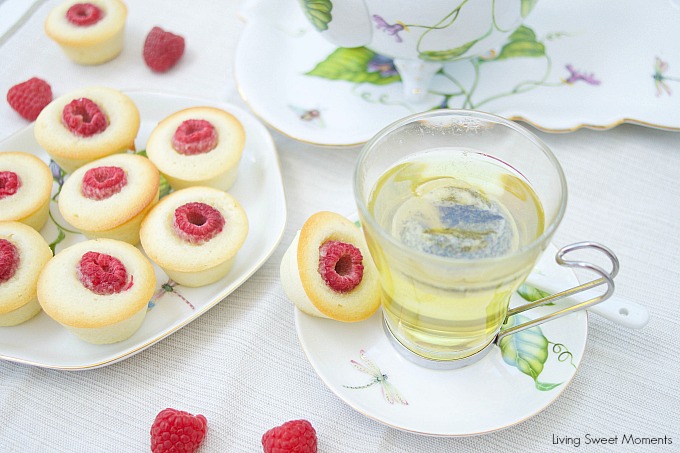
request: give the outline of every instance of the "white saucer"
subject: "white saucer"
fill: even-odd
[[[296,0],[265,1],[248,0],[242,14],[247,22],[236,51],[235,75],[240,93],[254,112],[274,128],[295,139],[321,145],[353,145],[365,142],[385,126],[404,116],[444,105],[453,108],[472,108],[527,122],[544,131],[553,132],[572,131],[582,127],[605,129],[627,122],[674,130],[680,129],[680,56],[675,45],[680,39],[680,10],[667,0],[650,0],[642,8],[638,0],[622,0],[616,3],[575,0],[568,3],[540,1],[525,23],[524,34],[515,37],[508,53],[499,48],[494,61],[468,60],[446,64],[443,74],[438,74],[426,101],[418,104],[404,102],[398,77],[389,74],[388,66],[366,68],[373,53],[364,48],[336,53],[337,48],[324,40],[306,20]],[[543,56],[526,56],[531,53],[544,48]],[[631,39],[632,30],[640,31]]]
[[[302,347],[314,369],[330,390],[347,404],[368,417],[392,427],[414,433],[437,436],[466,436],[486,433],[508,427],[534,416],[553,402],[567,387],[575,375],[584,353],[587,336],[587,312],[580,311],[529,330],[509,337],[503,351],[509,360],[533,362],[532,371],[539,372],[535,379],[504,360],[500,348],[496,347],[479,362],[461,369],[444,371],[424,368],[410,362],[393,348],[383,330],[380,312],[360,323],[345,323],[309,316],[296,309],[295,316],[297,331]],[[550,246],[534,271],[564,289],[579,284],[572,270],[556,265],[554,259],[555,247]],[[528,312],[527,316],[533,318],[554,311],[557,307],[542,307]],[[536,365],[536,355],[547,355],[542,371]],[[531,348],[541,336],[549,342],[536,350]],[[524,301],[516,293],[510,305],[521,305]]]

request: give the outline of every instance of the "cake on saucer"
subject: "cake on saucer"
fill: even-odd
[[[49,246],[42,236],[34,229],[20,222],[7,221],[0,221],[0,326],[12,326],[20,324],[32,318],[40,312],[41,308],[36,295],[36,289],[38,277],[45,264],[52,258],[52,252]]]
[[[66,55],[76,63],[83,65],[97,65],[114,59],[122,51],[124,43],[124,32],[127,15],[127,9],[125,4],[119,0],[90,0],[86,2],[75,0],[67,0],[56,6],[48,15],[44,25],[45,33],[60,46]]]
[[[34,155],[22,152],[0,152],[0,221],[20,221],[37,230],[42,229],[48,218],[51,192],[53,183],[53,178],[49,167],[40,159]]]
[[[248,219],[245,211],[237,200],[226,192],[208,187],[197,186],[176,191],[163,198],[149,213],[142,223],[140,233],[141,244],[148,257],[165,271],[170,278],[179,284],[191,287],[203,286],[215,282],[225,276],[231,269],[237,254],[245,242],[248,232]]]
[[[146,315],[148,304],[154,293],[156,280],[152,265],[139,249],[125,242],[101,238],[79,242],[59,252],[45,265],[38,279],[37,292],[38,299],[45,313],[84,341],[96,344],[107,344],[122,341],[133,335],[140,327]]]
[[[43,109],[35,122],[34,133],[37,142],[64,171],[71,173],[84,164],[109,155],[135,149],[134,142],[140,126],[140,114],[132,99],[120,91],[105,87],[87,87],[70,92],[55,99]]]
[[[193,107],[176,112],[162,120],[151,133],[146,146],[147,155],[166,178],[171,187],[176,190],[198,185],[212,187],[226,191],[230,189],[236,180],[238,167],[245,144],[245,131],[239,120],[228,112],[212,107]]]
[[[59,195],[59,209],[64,219],[88,238],[104,237],[124,241],[134,245],[139,242],[139,230],[142,220],[159,198],[160,174],[154,165],[145,157],[127,153],[108,156],[89,163],[77,169],[66,180]]]
[[[285,253],[280,266],[280,277],[284,291],[288,297],[301,311],[310,315],[348,322],[360,321],[368,318],[379,308],[381,301],[381,292],[378,274],[361,231],[355,224],[337,213],[322,211],[312,215],[304,224]]]

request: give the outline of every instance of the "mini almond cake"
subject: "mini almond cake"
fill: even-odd
[[[162,268],[171,279],[180,284],[191,287],[203,286],[214,282],[225,276],[231,269],[237,253],[245,241],[248,231],[248,220],[245,212],[237,200],[225,192],[213,188],[197,186],[174,192],[162,199],[149,213],[142,223],[140,234],[141,244],[148,257]]]
[[[360,321],[368,318],[379,308],[381,301],[381,292],[377,270],[371,258],[363,235],[358,227],[341,215],[330,212],[318,212],[310,217],[304,224],[285,253],[280,266],[280,277],[284,291],[288,297],[301,311],[310,315],[348,322]]]
[[[175,190],[197,185],[212,187],[226,191],[233,185],[236,179],[238,166],[245,144],[245,132],[241,123],[232,115],[220,109],[209,107],[193,107],[176,112],[163,120],[155,127],[147,141],[146,150],[148,156],[166,178],[171,186]]]
[[[145,215],[159,199],[160,174],[154,165],[145,157],[132,154],[115,154],[89,163],[73,172],[63,185],[59,197],[59,209],[64,219],[88,238],[104,237],[124,241],[134,245],[139,242],[139,228]]]
[[[37,290],[38,300],[45,313],[86,342],[97,344],[115,343],[127,339],[139,329],[146,315],[148,303],[154,293],[156,282],[155,274],[151,264],[138,248],[124,242],[104,238],[79,242],[61,251],[45,265],[38,279]]]
[[[134,141],[140,126],[140,114],[134,102],[126,95],[119,91],[104,87],[87,87],[70,92],[54,100],[44,108],[36,120],[34,131],[35,137],[38,143],[65,172],[70,173],[84,164],[109,155],[135,149]]]
[[[124,40],[124,32],[127,10],[125,4],[118,0],[90,0],[86,2],[67,0],[53,9],[48,16],[44,25],[45,32],[53,40],[58,43],[69,58],[80,65],[97,65],[113,59],[122,51]]]
[[[50,169],[42,160],[31,154],[20,152],[0,152],[0,221],[19,221],[37,230],[41,229],[48,219],[50,198],[53,180]]]
[[[30,319],[40,312],[41,308],[36,295],[36,288],[38,277],[45,264],[52,258],[52,252],[45,240],[36,230],[20,222],[0,222],[0,326],[13,326],[24,322]]]

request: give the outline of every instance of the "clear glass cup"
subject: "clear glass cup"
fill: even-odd
[[[510,296],[526,278],[552,237],[566,210],[567,186],[561,166],[549,148],[526,128],[500,117],[476,111],[442,109],[412,115],[387,126],[365,145],[357,161],[354,177],[354,192],[360,220],[373,259],[379,271],[383,293],[382,310],[386,327],[402,346],[418,356],[435,361],[453,361],[469,357],[491,345],[506,318]]]

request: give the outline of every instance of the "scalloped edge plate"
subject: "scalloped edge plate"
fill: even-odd
[[[547,342],[547,358],[536,380],[503,360],[500,347],[495,347],[477,363],[457,370],[432,370],[415,365],[395,350],[383,330],[380,311],[367,320],[356,323],[345,323],[309,316],[295,308],[295,319],[297,332],[302,348],[315,371],[329,389],[348,405],[366,416],[388,426],[417,434],[448,437],[478,435],[506,428],[533,417],[554,402],[566,389],[575,376],[584,354],[588,329],[588,315],[584,310],[543,324],[539,328]],[[578,279],[572,270],[556,265],[554,258],[557,249],[551,244],[532,273],[564,289],[578,285]],[[567,301],[560,301],[553,307],[542,307],[529,311],[528,317],[538,317],[566,306]],[[380,370],[374,374],[359,370],[352,361],[371,371],[371,363]],[[524,302],[516,293],[511,300],[511,307]]]
[[[319,145],[350,146],[364,143],[385,126],[409,114],[442,106],[482,110],[527,123],[545,132],[568,132],[583,128],[602,130],[626,123],[671,130],[680,130],[680,56],[674,47],[680,38],[680,10],[665,0],[654,0],[643,8],[635,0],[626,0],[615,4],[578,0],[566,4],[546,1],[539,2],[525,23],[545,49],[544,57],[518,57],[492,61],[494,54],[486,55],[475,64],[468,60],[447,63],[422,104],[405,103],[401,94],[401,81],[380,85],[351,81],[354,75],[349,68],[336,80],[305,74],[324,61],[343,67],[340,59],[330,57],[337,48],[323,39],[306,20],[295,0],[272,2],[249,0],[241,11],[246,24],[236,49],[235,76],[240,94],[256,114],[275,129],[297,140]],[[638,39],[630,40],[630,31],[654,24],[654,32],[639,34]]]

